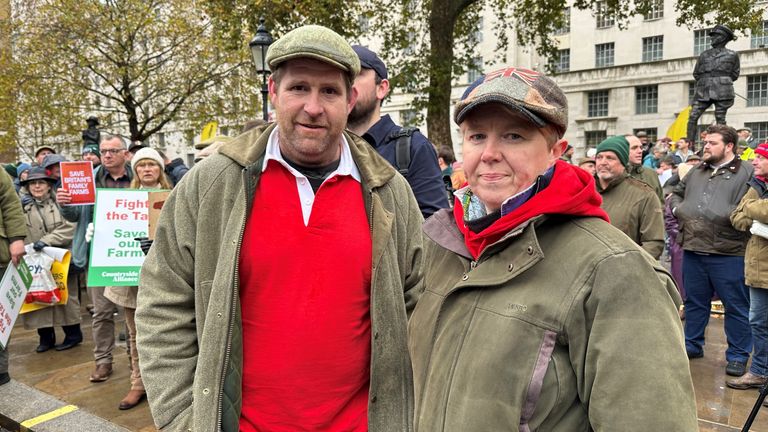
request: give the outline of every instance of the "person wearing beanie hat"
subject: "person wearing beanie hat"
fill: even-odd
[[[747,373],[741,377],[725,381],[728,387],[741,390],[760,387],[768,383],[768,270],[764,263],[768,262],[768,143],[764,142],[756,146],[751,164],[754,169],[754,175],[748,182],[750,188],[730,216],[733,226],[738,230],[751,233],[744,256],[744,270],[745,282],[749,289],[749,321],[751,329],[753,348],[752,362]],[[765,401],[763,406],[768,406]]]
[[[662,209],[660,204],[652,189],[644,183],[629,176],[626,169],[629,159],[629,152],[627,139],[623,136],[612,136],[601,142],[596,148],[595,166],[596,170],[595,179],[597,190],[601,195],[603,200],[602,207],[608,214],[612,225],[618,228],[656,259],[660,257],[664,247],[664,229]]]
[[[278,121],[253,128],[224,144],[189,171],[164,204],[154,239],[142,267],[136,321],[141,375],[155,423],[167,429],[224,430],[300,430],[410,430],[415,399],[407,339],[407,320],[423,288],[422,215],[407,181],[363,139],[346,131],[347,116],[358,98],[352,83],[360,70],[360,60],[346,39],[328,28],[312,25],[299,27],[283,35],[269,47],[266,58],[272,72],[267,87]],[[194,395],[194,410],[179,401],[179,395]]]
[[[14,176],[20,180],[20,181],[25,179],[26,177],[25,173],[29,174],[28,173],[28,172],[31,167],[31,165],[21,162],[16,168],[16,176]]]
[[[609,223],[592,175],[560,159],[567,145],[562,138],[568,126],[567,97],[554,81],[539,72],[510,66],[489,72],[470,86],[455,107],[453,116],[460,130],[467,185],[456,191],[454,208],[438,211],[423,224],[429,268],[425,272],[424,291],[408,323],[415,393],[414,429],[423,431],[474,430],[627,430],[627,425],[641,425],[643,430],[698,431],[696,408],[687,359],[682,353],[682,334],[676,306],[681,301],[673,283],[659,263]]]
[[[370,143],[372,147],[405,177],[412,189],[425,219],[440,209],[449,207],[449,200],[453,198],[447,193],[434,145],[420,132],[412,128],[404,128],[394,122],[388,113],[382,116],[381,110],[382,105],[390,90],[387,69],[376,53],[365,47],[354,44],[353,49],[360,60],[361,70],[354,83],[354,87],[358,94],[358,99],[348,117],[348,129]]]
[[[608,138],[602,141],[596,148],[596,158],[599,153],[606,151],[610,151],[614,153],[623,167],[627,166],[629,162],[629,144],[625,136],[616,135]]]
[[[101,154],[97,146],[85,146],[82,150],[82,160],[87,161],[91,161],[94,169],[101,165]]]
[[[126,325],[128,330],[128,343],[130,351],[131,371],[130,379],[131,383],[130,390],[117,406],[121,410],[127,410],[133,408],[146,398],[146,393],[142,378],[139,362],[139,355],[136,343],[136,326],[135,315],[137,303],[138,286],[109,286],[105,288],[104,296],[115,304],[124,307]],[[164,171],[164,161],[160,154],[155,150],[149,147],[142,147],[135,152],[132,160],[133,178],[131,182],[131,189],[172,189]],[[141,243],[149,241],[148,237],[138,237],[133,239]]]
[[[167,178],[164,171],[165,165],[163,159],[157,151],[149,147],[144,147],[136,151],[132,159],[132,164],[134,175],[131,184],[131,188],[136,189],[171,189],[172,187]]]

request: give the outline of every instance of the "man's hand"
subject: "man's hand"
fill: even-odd
[[[90,222],[87,227],[85,235],[85,240],[88,244],[92,241],[94,233],[95,228],[93,222]]]
[[[11,259],[14,265],[18,265],[20,263],[21,257],[25,255],[25,251],[24,244],[23,240],[17,240],[9,244],[9,248],[11,256]]]
[[[71,203],[71,195],[68,190],[61,188],[57,190],[56,195],[56,200],[58,204],[63,205],[67,205]]]
[[[38,240],[33,245],[33,249],[38,252],[43,250],[44,248],[49,246],[48,244],[42,241]]]

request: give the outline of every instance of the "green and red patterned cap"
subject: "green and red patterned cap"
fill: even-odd
[[[457,124],[461,124],[469,112],[478,106],[488,103],[501,103],[520,113],[540,128],[550,124],[557,128],[561,137],[567,128],[568,120],[568,106],[567,99],[562,91],[552,79],[536,71],[522,68],[507,67],[489,73],[472,83],[466,90],[454,109],[454,119]]]

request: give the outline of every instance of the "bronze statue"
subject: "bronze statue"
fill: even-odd
[[[713,104],[715,105],[715,118],[717,124],[726,124],[726,112],[734,103],[734,95],[733,81],[738,79],[740,72],[740,63],[738,54],[734,51],[725,48],[725,44],[735,39],[733,31],[725,25],[716,25],[710,32],[712,48],[705,51],[698,58],[693,74],[695,80],[695,92],[687,127],[687,138],[694,141],[698,140],[697,127],[698,119],[707,108]]]
[[[100,132],[98,128],[99,122],[98,118],[91,116],[86,121],[88,125],[87,129],[82,131],[83,147],[92,146],[96,146],[98,149],[100,142]]]

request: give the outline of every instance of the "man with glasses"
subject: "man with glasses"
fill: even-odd
[[[749,189],[748,180],[752,177],[753,168],[734,154],[738,137],[734,128],[720,124],[709,126],[704,143],[702,163],[692,169],[678,184],[673,191],[670,200],[673,215],[678,219],[679,231],[677,242],[683,249],[683,275],[687,296],[685,300],[685,329],[686,347],[689,359],[699,358],[704,356],[705,330],[709,319],[712,295],[715,291],[722,301],[726,311],[724,325],[728,347],[726,351],[727,366],[726,373],[733,376],[743,376],[753,347],[748,317],[749,311],[749,292],[745,284],[744,259],[748,234],[734,229],[729,216]]]
[[[93,315],[92,320],[93,326],[95,369],[90,376],[90,382],[102,382],[107,380],[112,373],[112,352],[115,346],[114,317],[115,304],[104,296],[104,287],[89,287],[93,306]],[[126,156],[127,150],[125,140],[118,135],[107,135],[102,137],[99,150],[102,164],[94,172],[96,188],[129,188],[132,177],[132,171],[127,163]],[[85,269],[87,265],[87,244],[90,240],[87,233],[91,228],[93,221],[93,206],[67,206],[71,201],[71,196],[68,190],[60,188],[56,195],[57,202],[61,205],[62,216],[69,221],[78,223],[73,242],[73,262],[77,267]]]

